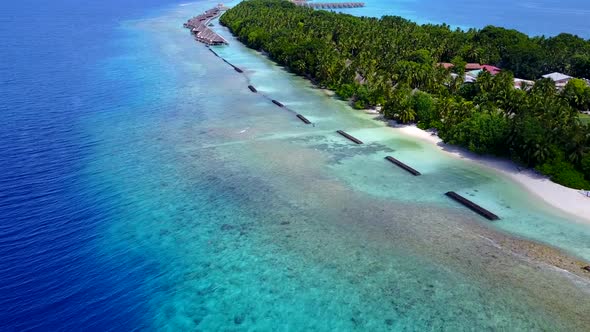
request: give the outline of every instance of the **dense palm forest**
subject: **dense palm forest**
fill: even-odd
[[[334,90],[341,98],[349,100],[355,108],[365,108],[381,105],[384,116],[403,123],[416,122],[423,129],[434,128],[445,142],[464,146],[477,153],[506,156],[523,165],[535,168],[559,183],[576,188],[590,188],[590,127],[579,122],[579,111],[590,111],[590,87],[582,80],[572,79],[562,91],[557,90],[553,81],[546,79],[537,80],[532,87],[514,88],[514,74],[523,79],[535,79],[548,72],[558,71],[579,77],[590,77],[590,42],[566,33],[552,38],[538,37],[531,38],[517,31],[490,26],[480,30],[452,30],[448,25],[419,25],[399,17],[386,16],[380,19],[353,16],[298,7],[285,0],[248,0],[227,11],[219,20],[247,46],[267,53],[272,59],[293,72],[311,79],[320,86]],[[462,79],[466,62],[488,63],[505,69],[496,76],[484,71],[474,83],[465,84]],[[454,75],[436,63],[453,62]]]

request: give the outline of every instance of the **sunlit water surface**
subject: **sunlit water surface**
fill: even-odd
[[[30,85],[35,81],[34,68],[44,75],[51,97],[32,87],[33,94],[24,94],[18,77],[5,78],[3,84],[12,90],[12,107],[2,108],[13,118],[0,132],[9,144],[3,159],[1,210],[6,217],[2,223],[0,272],[2,277],[0,322],[9,330],[45,329],[60,330],[272,330],[546,330],[583,331],[589,324],[589,283],[564,271],[529,259],[502,244],[506,234],[545,243],[582,259],[590,260],[590,229],[569,216],[555,212],[500,175],[443,154],[437,148],[402,135],[368,115],[353,110],[236,42],[226,30],[220,29],[231,45],[215,48],[220,55],[246,71],[242,76],[191,38],[181,25],[187,18],[212,6],[217,2],[201,2],[157,10],[144,19],[126,20],[99,45],[91,43],[83,50],[94,57],[67,55],[70,62],[48,69],[31,62]],[[456,190],[498,214],[503,220],[492,224],[444,197],[443,192]],[[414,178],[382,159],[392,154],[424,173]],[[291,113],[271,103],[260,94],[268,95],[309,118],[315,125],[305,125]],[[366,142],[357,147],[334,132],[341,128]],[[49,128],[37,136],[21,135],[18,128]],[[71,80],[55,81],[55,74],[71,69]],[[261,93],[251,94],[246,85],[254,84]]]

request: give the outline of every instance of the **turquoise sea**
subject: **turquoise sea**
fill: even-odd
[[[482,28],[487,25],[494,25],[518,30],[530,35],[538,36],[539,35],[552,36],[565,32],[577,35],[586,39],[590,38],[590,30],[586,21],[590,15],[590,5],[587,1],[575,0],[524,0],[520,1],[502,0],[487,1],[477,0],[383,0],[367,0],[365,8],[344,10],[345,12],[357,15],[370,16],[395,15],[402,16],[420,23],[446,23],[454,27],[467,28],[473,27]]]
[[[517,331],[586,331],[590,323],[590,281],[552,265],[551,259],[590,261],[590,226],[553,209],[501,175],[442,153],[438,148],[402,135],[371,116],[354,110],[235,41],[216,21],[215,26],[231,43],[214,51],[245,71],[240,75],[193,39],[181,23],[218,3],[214,1],[193,2],[121,0],[87,4],[72,0],[54,2],[26,1],[0,5],[0,112],[5,120],[0,128],[0,331],[154,330],[159,331]],[[419,9],[428,2],[368,2],[368,7],[354,14],[370,15],[383,9],[428,21],[444,20],[443,11]],[[455,190],[500,215],[503,220],[491,223],[444,197],[443,192]],[[382,159],[390,153],[424,173],[414,178]],[[291,113],[271,103],[260,95],[268,95],[310,119],[315,125],[305,125]],[[334,133],[341,128],[366,142],[358,147]],[[459,14],[450,15],[453,25],[472,24]],[[584,27],[570,20],[572,33]],[[532,33],[553,33],[546,31],[527,25]],[[261,94],[252,94],[246,85],[253,84]]]

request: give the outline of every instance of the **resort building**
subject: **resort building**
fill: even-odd
[[[494,75],[498,74],[501,70],[501,69],[495,66],[486,64],[482,65],[477,63],[467,63],[465,67],[466,71],[471,73],[477,77],[481,71],[487,71]],[[455,66],[451,63],[442,62],[437,64],[445,69],[449,69],[454,67]]]
[[[548,78],[554,81],[556,86],[558,89],[562,89],[573,77],[561,73],[555,72],[553,73],[548,74],[541,76],[544,78]]]
[[[466,76],[470,76],[471,77],[475,80],[483,70],[481,69],[476,69],[478,70],[473,70],[466,72]]]
[[[489,65],[483,65],[482,64],[481,69],[489,72],[493,75],[500,73],[501,69],[495,66]]]
[[[475,77],[465,74],[463,78],[464,83],[475,83],[476,79]],[[459,75],[455,73],[452,73],[450,74],[453,79],[456,79]]]
[[[478,63],[467,63],[465,67],[466,72],[467,71],[471,71],[480,70],[482,69],[482,66]]]
[[[455,66],[451,63],[450,63],[442,62],[444,63],[439,63],[437,64],[445,69],[450,69],[454,67]]]
[[[514,88],[518,89],[522,89],[524,88],[526,90],[534,85],[534,81],[515,78],[514,81]]]

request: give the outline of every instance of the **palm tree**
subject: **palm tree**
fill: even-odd
[[[416,118],[416,113],[414,109],[409,105],[404,105],[402,108],[397,111],[397,118],[403,123],[408,123],[414,121]]]

